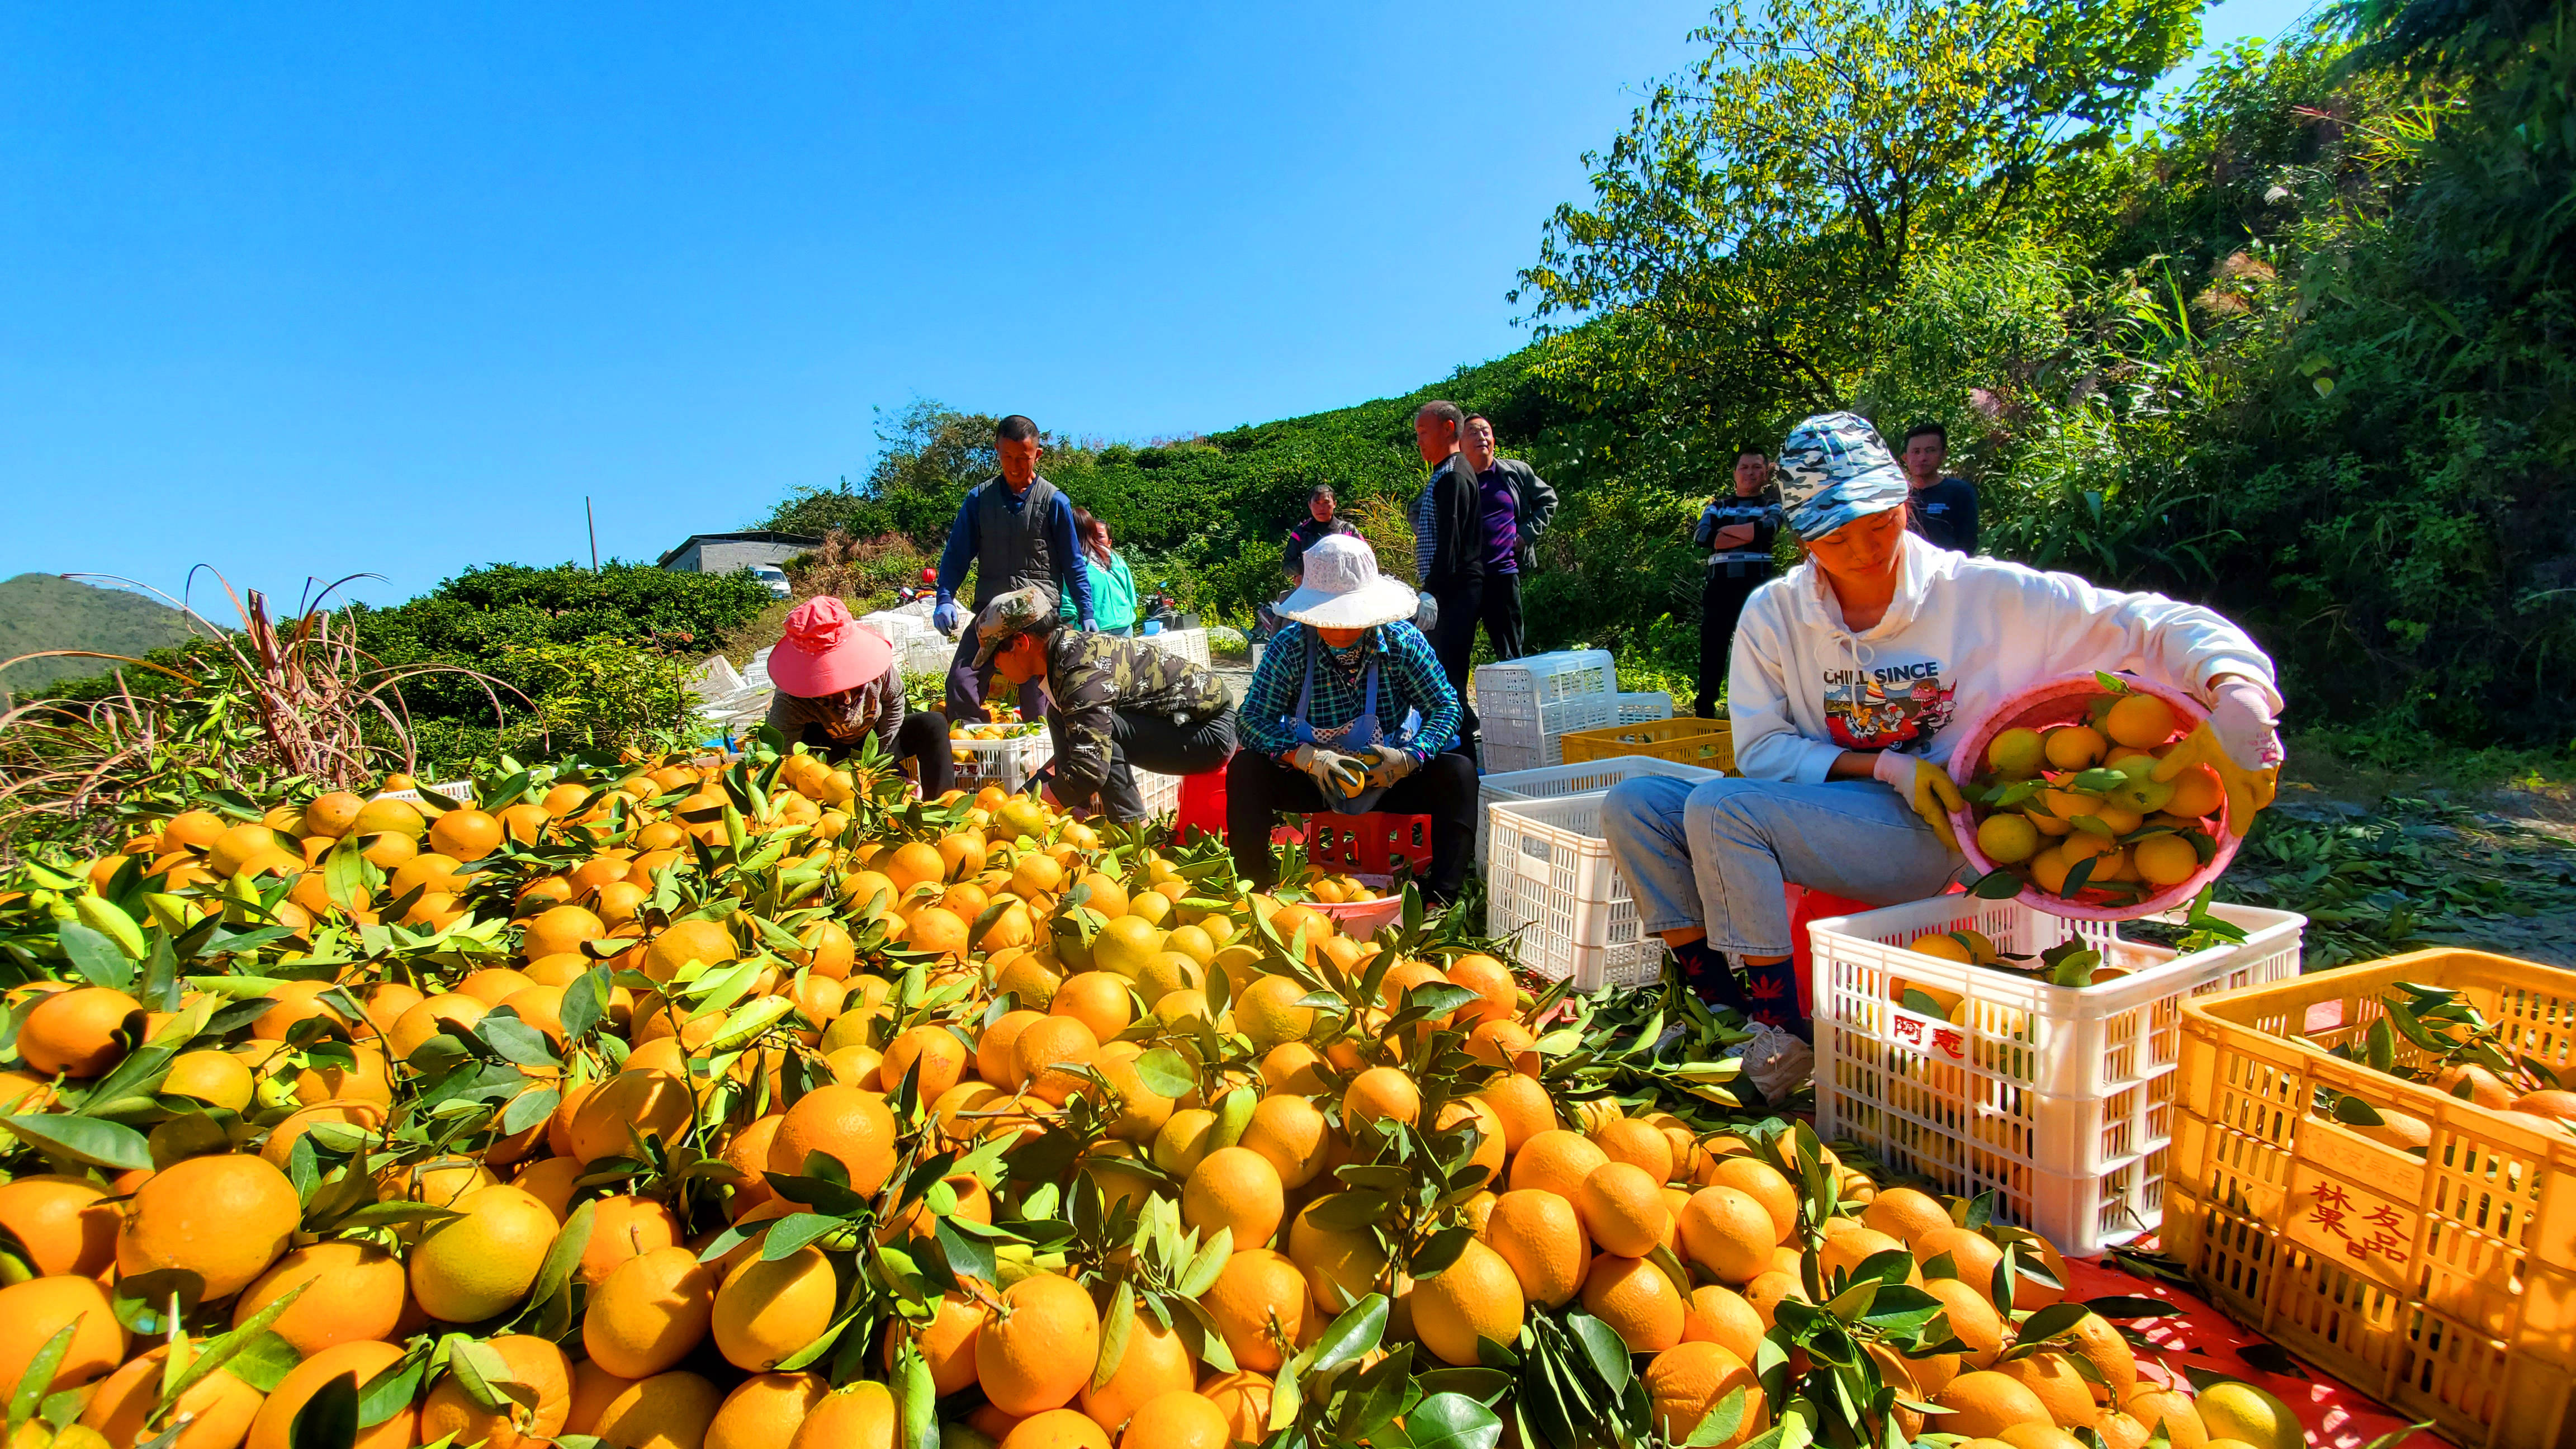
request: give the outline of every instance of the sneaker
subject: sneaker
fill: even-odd
[[[1754,1023],[1752,1038],[1743,1044],[1741,1059],[1743,1075],[1763,1094],[1766,1103],[1776,1105],[1812,1078],[1814,1060],[1811,1046],[1794,1035],[1768,1024]]]

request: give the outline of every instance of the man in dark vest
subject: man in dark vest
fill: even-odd
[[[998,422],[994,439],[1000,474],[967,493],[952,526],[936,577],[935,627],[959,637],[946,682],[946,702],[951,720],[982,720],[991,675],[989,662],[979,666],[977,633],[963,626],[997,597],[1036,584],[1074,600],[1081,630],[1097,628],[1087,570],[1081,566],[1071,502],[1036,470],[1043,448],[1036,425],[1024,415],[1011,415]],[[1032,682],[1018,691],[1024,719],[1045,718],[1044,692]],[[971,565],[977,575],[971,610],[960,607],[955,596]]]

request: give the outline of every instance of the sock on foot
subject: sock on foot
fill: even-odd
[[[1791,961],[1785,960],[1764,963],[1744,962],[1743,969],[1750,1006],[1746,1012],[1753,1020],[1774,1026],[1804,1040],[1812,1041],[1810,1025],[1800,1004],[1798,989]]]
[[[1729,1008],[1749,1014],[1750,1006],[1723,955],[1709,948],[1705,939],[1670,948],[1680,967],[1685,984],[1705,1003],[1713,1007]]]

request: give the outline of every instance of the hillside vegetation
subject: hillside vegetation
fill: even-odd
[[[1432,395],[1484,411],[1566,496],[1528,600],[1534,646],[1595,642],[1687,669],[1696,587],[1685,532],[1740,443],[1771,446],[1798,415],[1838,405],[1868,412],[1892,433],[1921,418],[1950,428],[1954,463],[1984,490],[1990,552],[2213,602],[2246,621],[2278,657],[2302,719],[2344,721],[2401,753],[2427,731],[2465,742],[2565,743],[2552,667],[2575,650],[2576,291],[2570,289],[2576,26],[2559,3],[2356,5],[2276,44],[2237,47],[2141,124],[2144,98],[2197,35],[2190,0],[2109,6],[1831,2],[1760,12],[1726,9],[1701,33],[1709,59],[1663,86],[1592,162],[1594,196],[1559,210],[1516,297],[1542,325],[1540,342],[1405,396],[1156,446],[1054,447],[1046,472],[1110,521],[1143,577],[1168,576],[1202,609],[1238,618],[1276,587],[1271,547],[1313,481],[1332,482],[1399,570],[1403,504],[1421,483],[1408,418]],[[898,420],[867,479],[787,497],[767,524],[936,543],[964,487],[989,473],[988,418],[923,404]],[[1082,418],[1040,420],[1078,437]]]
[[[0,662],[46,650],[75,649],[130,655],[180,643],[190,634],[182,613],[141,594],[93,586],[57,575],[28,572],[0,583]],[[24,695],[63,680],[97,673],[97,660],[50,658],[25,660],[0,669],[0,691]]]

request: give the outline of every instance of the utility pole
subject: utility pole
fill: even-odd
[[[585,515],[588,528],[592,568],[595,574],[599,571],[595,517],[590,496],[585,494]]]

